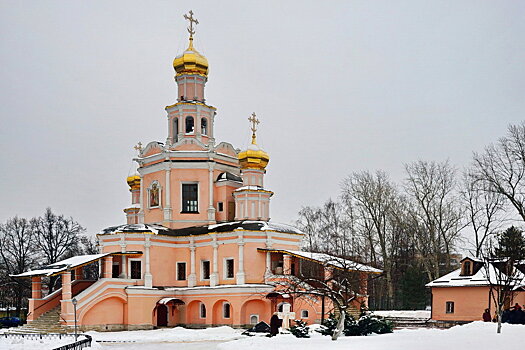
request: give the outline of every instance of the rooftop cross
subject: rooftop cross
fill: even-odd
[[[195,33],[195,28],[194,30],[193,24],[199,24],[198,20],[197,19],[193,17],[193,13],[191,9],[189,12],[189,16],[186,14],[183,15],[184,18],[189,21],[189,26],[187,29],[190,35],[190,40],[192,40]]]
[[[254,111],[252,114],[248,119],[252,124],[251,131],[252,129],[252,144],[256,144],[256,138],[257,124],[261,123],[260,122],[256,117],[256,115]]]
[[[138,143],[135,147],[134,145],[134,149],[138,151],[139,154],[139,156],[142,151],[142,144],[143,143],[139,142]]]

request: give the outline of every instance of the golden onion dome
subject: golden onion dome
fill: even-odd
[[[177,74],[175,75],[190,74],[199,74],[207,76],[209,67],[208,62],[205,56],[201,55],[193,46],[193,39],[194,38],[190,37],[189,44],[188,48],[180,55],[175,58],[173,62],[173,66]]]
[[[139,190],[140,188],[140,176],[135,174],[136,175],[128,176],[127,178],[127,182],[130,188],[130,190]]]
[[[270,159],[269,155],[261,148],[256,144],[256,139],[254,134],[252,137],[252,142],[246,150],[239,153],[238,158],[242,169],[255,169],[264,170],[266,167]]]

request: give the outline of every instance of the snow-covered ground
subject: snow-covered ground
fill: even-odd
[[[0,336],[0,350],[44,350],[53,349],[59,347],[63,345],[70,344],[74,342],[74,337],[62,337],[60,340],[58,337],[38,339],[32,338],[5,338],[2,336]],[[101,349],[100,344],[93,344],[92,349],[97,350]]]
[[[242,330],[236,330],[229,327],[220,327],[201,330],[190,330],[179,327],[175,328],[146,331],[106,332],[88,332],[94,339],[104,342],[94,344],[93,349],[102,350],[158,350],[171,349],[188,350],[207,349],[230,350],[292,350],[296,349],[305,350],[317,350],[322,349],[339,350],[356,349],[379,350],[398,350],[486,349],[521,349],[525,343],[525,325],[515,325],[503,324],[502,334],[496,334],[496,324],[479,321],[445,330],[424,328],[418,329],[406,329],[396,330],[393,334],[373,335],[362,337],[341,337],[336,341],[331,341],[329,337],[313,332],[310,339],[299,339],[289,334],[268,338],[263,336],[247,337],[241,335]],[[46,340],[42,342],[35,340],[14,341],[0,337],[0,350],[47,350],[63,345],[56,340],[52,341]],[[108,340],[116,343],[103,343]]]
[[[401,310],[403,311],[393,310],[389,310],[385,311],[381,310],[382,311],[373,311],[372,314],[383,317],[395,317],[416,318],[429,319],[431,316],[431,311],[419,310],[413,311],[409,311]]]
[[[309,350],[329,349],[334,350],[360,349],[375,350],[409,350],[478,349],[518,349],[523,348],[525,341],[525,325],[511,325],[505,324],[501,334],[496,334],[496,324],[486,323],[480,321],[461,326],[458,326],[445,330],[423,328],[419,329],[402,329],[390,334],[374,335],[363,337],[341,337],[336,341],[331,341],[329,337],[318,334],[312,334],[312,338],[306,339],[299,339],[291,335],[282,335],[272,338],[253,337],[219,344],[216,349],[225,350],[269,350],[290,350],[294,349]]]
[[[116,342],[121,341],[142,343],[165,342],[186,342],[219,341],[226,341],[241,338],[243,330],[235,329],[224,326],[198,330],[179,327],[171,328],[165,328],[147,331],[133,331],[111,332],[87,332],[95,341]]]

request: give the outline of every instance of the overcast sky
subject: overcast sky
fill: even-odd
[[[251,141],[247,117],[255,110],[261,121],[258,142],[271,156],[266,177],[266,187],[275,192],[271,205],[272,220],[292,223],[303,205],[317,205],[338,195],[341,181],[354,171],[383,169],[398,183],[404,178],[404,163],[420,160],[449,160],[459,168],[469,164],[472,154],[505,134],[508,125],[525,119],[525,1],[516,1],[237,1],[0,1],[0,148],[0,223],[15,215],[30,217],[42,214],[46,207],[75,218],[92,233],[126,221],[122,209],[131,202],[125,178],[135,169],[133,145],[154,140],[164,142],[167,135],[165,106],[177,101],[172,59],[187,46],[186,24],[182,15],[192,8],[199,21],[194,46],[209,59],[210,70],[206,93],[207,102],[218,108],[215,128],[216,142],[227,141],[241,149]]]

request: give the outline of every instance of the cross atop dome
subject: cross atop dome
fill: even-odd
[[[193,26],[194,22],[196,25],[199,24],[199,23],[197,19],[193,17],[193,12],[191,9],[189,12],[189,16],[186,14],[183,15],[184,18],[189,21],[189,26],[187,29],[190,35],[190,40],[193,40],[193,35],[195,34],[195,30]]]
[[[256,115],[254,111],[252,114],[248,119],[252,124],[251,128],[252,134],[252,144],[256,144],[256,138],[257,124],[261,123],[260,122],[256,117]]]

